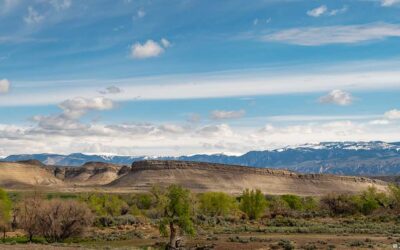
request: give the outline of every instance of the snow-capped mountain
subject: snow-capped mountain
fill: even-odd
[[[173,157],[150,157],[152,159],[163,159],[193,161],[240,165],[258,167],[283,168],[305,173],[327,173],[349,175],[385,175],[400,174],[400,143],[388,143],[377,141],[372,142],[327,142],[286,147],[274,150],[258,151],[251,151],[245,154],[238,156],[230,156],[222,154],[209,155],[203,154],[187,156]],[[79,166],[85,163],[94,161],[128,165],[135,161],[148,159],[149,157],[113,156],[87,155],[78,153],[69,155],[44,154],[26,155],[12,155],[5,158],[4,161],[17,161],[33,159],[38,160],[45,164],[51,165],[70,166]]]

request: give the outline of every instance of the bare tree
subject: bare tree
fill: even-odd
[[[66,201],[62,200],[52,200],[50,201],[45,201],[38,217],[39,223],[39,231],[41,235],[45,237],[47,241],[52,242],[62,241],[64,239],[82,234],[85,228],[91,225],[93,221],[93,217],[90,210],[86,204],[71,200]]]
[[[21,200],[17,206],[15,210],[17,224],[19,228],[23,229],[27,234],[29,241],[32,241],[33,237],[39,233],[39,229],[38,216],[40,213],[42,204],[41,203],[41,198],[39,194],[35,192],[30,198],[26,197]]]

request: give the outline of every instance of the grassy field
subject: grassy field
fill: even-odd
[[[165,221],[173,222],[180,231],[186,249],[353,249],[392,249],[400,244],[400,217],[399,208],[400,188],[394,186],[391,193],[382,193],[374,189],[370,189],[360,194],[344,195],[333,194],[322,197],[303,197],[292,195],[271,196],[254,191],[247,190],[240,196],[232,196],[222,193],[211,192],[200,194],[194,194],[180,187],[157,189],[149,193],[133,194],[82,193],[26,193],[10,192],[5,196],[5,191],[0,198],[0,207],[6,208],[5,203],[10,209],[7,219],[10,226],[16,222],[16,228],[7,227],[6,237],[0,241],[0,249],[163,249],[170,240],[168,226],[165,236],[161,227]],[[84,224],[77,233],[65,237],[53,238],[45,226],[35,231],[32,242],[29,242],[27,225],[21,224],[21,209],[25,203],[30,205],[25,210],[42,218],[48,217],[42,210],[53,213],[55,205],[69,208],[60,211],[68,211],[78,204],[82,212],[92,217]],[[70,219],[68,214],[63,217],[52,219],[57,223]],[[29,211],[32,204],[38,207],[37,211]],[[32,217],[34,227],[41,222]],[[2,212],[3,217],[8,214]]]

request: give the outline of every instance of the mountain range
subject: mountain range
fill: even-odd
[[[68,155],[50,154],[39,154],[11,155],[1,160],[3,161],[14,162],[28,160],[37,160],[47,165],[66,166],[80,166],[88,162],[98,162],[111,163],[121,165],[130,165],[134,162],[151,159],[156,160],[174,160],[215,163],[246,166],[285,169],[303,173],[323,173],[343,175],[358,175],[367,176],[390,175],[396,175],[400,173],[400,143],[388,143],[380,141],[374,141],[370,142],[326,142],[315,144],[307,144],[299,146],[287,147],[273,150],[255,151],[251,151],[245,154],[238,156],[234,156],[222,154],[211,154],[213,155],[201,154],[188,156],[172,157],[146,157],[90,155],[78,153]]]

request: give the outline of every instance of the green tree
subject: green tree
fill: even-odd
[[[400,211],[400,186],[394,184],[390,184],[388,188],[389,194],[390,204],[391,208],[395,209]]]
[[[3,237],[4,239],[6,235],[6,231],[9,226],[11,217],[12,203],[7,193],[2,189],[0,189],[0,228],[3,232]]]
[[[202,213],[211,216],[225,216],[230,214],[235,210],[236,206],[236,201],[234,198],[227,194],[220,192],[206,192],[208,193],[201,194],[199,198],[199,208]]]
[[[302,200],[299,196],[295,195],[282,195],[281,198],[287,203],[290,208],[290,209],[299,211],[303,210],[303,204]]]
[[[267,202],[264,196],[261,192],[260,190],[251,190],[246,189],[241,196],[240,209],[242,211],[247,215],[250,220],[258,219],[264,212],[267,206]]]
[[[179,233],[185,233],[189,235],[194,235],[194,229],[193,224],[191,218],[191,198],[190,191],[180,186],[176,185],[172,185],[168,187],[166,194],[159,189],[153,189],[153,193],[155,196],[159,208],[163,211],[159,226],[160,233],[164,235],[169,235],[170,238],[168,246],[169,249],[175,249],[179,247],[180,243],[178,236]]]
[[[125,214],[129,211],[129,208],[125,201],[120,198],[119,196],[111,194],[92,194],[85,197],[83,197],[80,199],[87,203],[89,207],[96,215],[101,216],[117,216]]]

